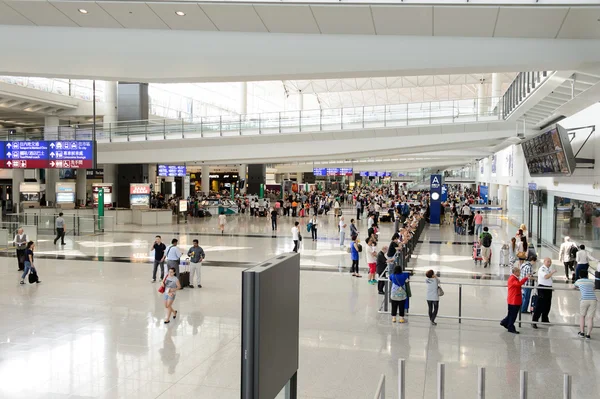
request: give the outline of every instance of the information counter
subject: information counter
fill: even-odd
[[[133,224],[140,225],[147,225],[151,226],[158,225],[171,225],[173,222],[173,214],[171,210],[137,209],[132,209],[133,220]]]

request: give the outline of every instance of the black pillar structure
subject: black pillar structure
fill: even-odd
[[[249,164],[248,168],[247,194],[258,195],[260,192],[260,184],[266,184],[266,164]]]

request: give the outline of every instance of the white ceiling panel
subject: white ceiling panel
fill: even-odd
[[[482,37],[492,37],[499,9],[498,7],[435,7],[434,8],[434,36]]]
[[[147,4],[143,3],[117,2],[102,2],[98,4],[122,25],[126,28],[133,29],[168,29],[168,27],[152,10]]]
[[[64,26],[73,27],[78,25],[70,19],[51,4],[47,2],[31,1],[5,1],[6,4],[37,25],[44,26]]]
[[[160,19],[166,23],[172,30],[189,30],[212,31],[216,31],[217,29],[204,12],[197,4],[181,3],[148,3],[148,5]],[[182,12],[186,14],[182,16],[177,15],[176,12]]]
[[[283,33],[297,33],[318,34],[319,30],[309,5],[289,5],[284,4],[280,5],[255,5],[254,8],[270,32]]]
[[[246,5],[238,4],[234,5],[228,4],[202,4],[201,7],[218,29],[222,31],[249,32],[267,32],[266,28],[252,5]]]
[[[13,9],[6,5],[4,2],[0,1],[0,25],[33,25],[33,23]]]
[[[555,38],[559,30],[568,11],[568,7],[501,7],[498,17],[495,33],[495,37],[516,37],[539,38]]]
[[[323,34],[375,34],[375,29],[373,24],[373,20],[369,6],[353,6],[331,5],[313,5],[311,8],[320,29]]]
[[[94,2],[86,1],[52,1],[51,4],[76,23],[82,27],[105,28],[122,28],[122,25],[117,22],[112,16]],[[89,12],[86,14],[79,12],[79,9],[83,9]]]
[[[431,36],[433,29],[433,8],[430,6],[379,6],[373,5],[371,7],[377,33],[380,35],[402,35]]]
[[[600,39],[600,8],[596,7],[586,7],[578,8],[572,7],[569,12],[558,35],[558,38],[571,39]]]

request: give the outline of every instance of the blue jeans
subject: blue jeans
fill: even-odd
[[[21,277],[21,280],[25,280],[24,279],[30,271],[32,267],[31,268],[31,264],[29,261],[25,261],[24,264],[24,269],[23,273]]]
[[[478,238],[482,233],[483,229],[483,225],[481,224],[475,224],[475,238],[478,239]]]
[[[528,313],[528,311],[530,300],[532,288],[527,288],[523,287],[522,290],[522,298],[521,313]]]

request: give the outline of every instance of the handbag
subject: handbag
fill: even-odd
[[[165,292],[165,287],[164,283],[166,282],[167,276],[165,276],[165,278],[163,280],[163,285],[162,285],[158,288],[158,292],[162,294]]]
[[[518,252],[517,253],[517,258],[521,259],[525,259],[527,256],[526,252],[522,251]]]
[[[300,233],[298,236],[299,241],[301,242],[302,240],[302,236]]]
[[[35,268],[32,267],[28,276],[28,280],[30,284],[36,283],[39,279],[36,271]]]
[[[444,291],[441,286],[438,285],[437,290],[438,296],[440,297],[445,295]]]
[[[407,294],[406,290],[402,287],[394,284],[392,287],[390,298],[393,300],[398,301],[402,301],[407,299]]]

